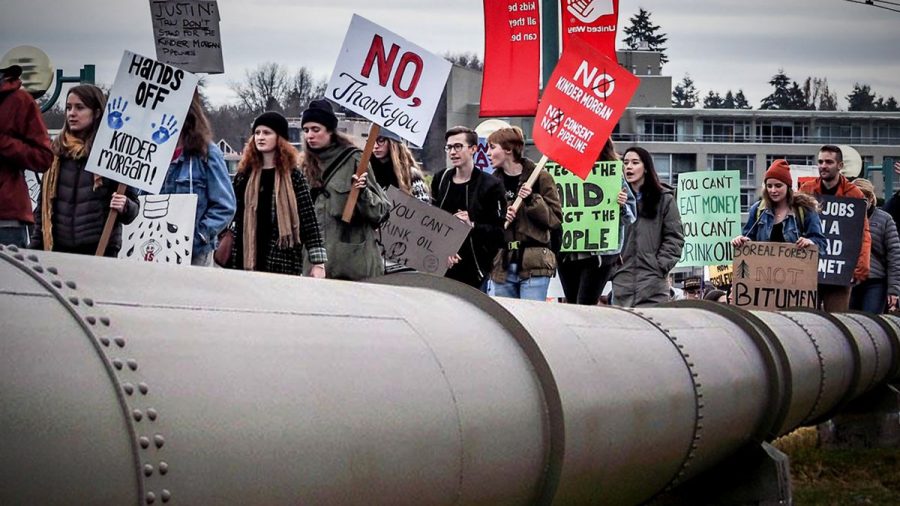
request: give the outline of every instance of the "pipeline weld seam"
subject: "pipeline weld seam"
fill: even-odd
[[[856,315],[849,313],[845,313],[846,316],[863,328],[870,341],[872,344],[874,351],[874,367],[872,372],[872,376],[866,387],[861,389],[860,391],[866,391],[870,389],[872,385],[874,385],[876,381],[880,367],[879,345],[873,335],[865,324],[865,323],[856,318]]]
[[[827,375],[826,366],[822,352],[816,339],[809,328],[791,314],[786,312],[779,312],[777,313],[793,322],[804,331],[813,346],[816,353],[819,364],[820,376],[818,390],[813,404],[808,413],[802,419],[803,423],[807,422],[812,419],[814,414],[818,414],[818,410],[824,395],[826,379]]]

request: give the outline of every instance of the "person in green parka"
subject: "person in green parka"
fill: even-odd
[[[301,167],[310,184],[317,219],[323,235],[327,254],[326,273],[328,278],[352,280],[360,280],[384,274],[384,262],[376,240],[376,230],[388,217],[390,210],[390,202],[375,180],[371,167],[358,178],[355,174],[356,168],[360,162],[362,153],[354,144],[351,138],[337,131],[338,121],[329,102],[323,99],[312,101],[302,115],[301,124],[304,136],[304,152]],[[342,213],[352,187],[359,189],[358,199],[350,223],[342,222]]]

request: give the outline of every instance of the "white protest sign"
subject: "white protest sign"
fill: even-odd
[[[196,0],[188,3],[183,0],[150,0],[150,6],[157,60],[192,72],[216,74],[224,72],[221,44],[220,20],[219,11],[216,0]]]
[[[198,81],[197,75],[125,50],[85,169],[107,178],[150,193],[157,193],[161,187],[172,158],[179,134]]]
[[[805,181],[819,177],[818,167],[814,165],[790,165],[790,172],[792,180],[792,190],[797,191],[800,185],[802,185]]]
[[[379,246],[386,261],[402,264],[425,273],[443,276],[448,267],[447,258],[457,252],[472,229],[453,215],[439,208],[428,205],[392,186],[388,188],[386,194],[391,203],[391,210],[388,220],[379,229]]]
[[[422,146],[451,69],[450,63],[380,26],[358,15],[354,14],[326,91],[326,97],[338,104],[363,116],[377,124],[394,132],[416,145]]]
[[[197,198],[196,194],[163,194],[139,196],[140,211],[138,217],[131,224],[123,226],[122,237],[122,246],[118,254],[119,258],[149,262],[187,265],[191,264]]]

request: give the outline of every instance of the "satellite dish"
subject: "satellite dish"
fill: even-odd
[[[841,172],[845,177],[850,178],[859,177],[863,170],[863,164],[861,156],[857,150],[848,145],[838,145],[842,152],[844,165]]]
[[[9,50],[0,60],[0,69],[12,65],[18,65],[22,67],[21,79],[23,83],[23,88],[36,98],[43,96],[52,84],[54,71],[48,55],[36,46],[22,45]]]
[[[510,128],[511,126],[508,122],[497,119],[489,119],[480,123],[475,129],[476,132],[479,138],[487,138],[494,132],[502,128]]]

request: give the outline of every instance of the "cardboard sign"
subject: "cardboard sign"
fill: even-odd
[[[536,147],[545,155],[579,177],[586,179],[605,143],[639,85],[639,79],[621,67],[617,62],[575,38],[564,50],[544,91],[535,120],[532,135]]]
[[[197,194],[165,194],[139,196],[140,209],[138,218],[130,224],[123,226],[122,245],[118,257],[122,259],[129,259],[148,262],[190,265],[191,263],[197,201]]]
[[[732,284],[733,275],[733,268],[732,264],[727,264],[723,265],[713,265],[708,267],[709,271],[709,278],[711,283],[718,288],[727,287]]]
[[[150,0],[150,5],[157,60],[191,72],[215,74],[224,72],[221,43],[220,21],[219,12],[216,0],[196,0],[189,2],[182,0]]]
[[[818,304],[817,279],[818,252],[814,249],[804,249],[788,243],[749,242],[735,249],[733,264],[733,305],[746,309],[780,310],[797,307],[817,308]]]
[[[818,178],[819,174],[818,167],[814,165],[811,166],[807,165],[790,165],[790,172],[792,180],[792,189],[796,191],[806,182]]]
[[[484,69],[480,105],[480,116],[533,116],[537,109],[540,81],[540,19],[537,0],[524,1],[514,0],[502,1],[484,0],[485,44]]]
[[[546,170],[554,178],[561,201],[563,220],[562,252],[603,252],[617,249],[619,243],[620,207],[617,201],[618,195],[622,188],[623,172],[621,162],[596,162],[589,175],[584,179],[576,176],[559,165],[551,162],[546,165]]]
[[[574,38],[578,38],[596,48],[611,58],[616,59],[615,46],[618,22],[618,12],[619,0],[560,0],[562,16],[561,15],[563,49]]]
[[[326,97],[340,105],[357,113],[419,146],[423,145],[435,111],[444,89],[452,65],[447,61],[431,53],[384,28],[358,15],[354,14],[326,91]]]
[[[816,195],[821,207],[820,217],[823,231],[827,241],[825,254],[819,259],[819,284],[850,286],[862,245],[862,238],[867,205],[865,199],[859,199],[821,195]]]
[[[137,54],[125,51],[103,115],[103,119],[95,138],[85,169],[104,177],[150,193],[157,193],[162,185],[175,149],[182,125],[198,82],[197,76],[188,72]]]
[[[676,267],[688,267],[714,265],[732,262],[732,247],[730,241],[741,232],[740,213],[740,195],[741,177],[739,171],[700,171],[680,174],[678,180],[677,202],[682,221],[685,241],[681,258]]]
[[[389,187],[385,195],[392,201],[390,217],[380,228],[379,246],[386,261],[399,263],[425,273],[443,276],[448,268],[447,261],[448,257],[458,252],[469,233],[471,228],[451,214],[437,207],[433,207],[406,194],[394,187]]]

